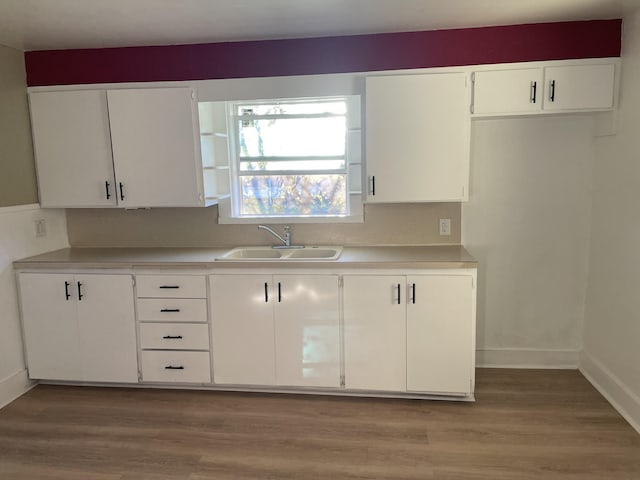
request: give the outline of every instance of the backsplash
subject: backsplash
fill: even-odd
[[[67,209],[68,234],[70,245],[76,247],[192,247],[252,245],[273,244],[273,236],[258,230],[256,225],[223,225],[217,223],[218,211],[216,206],[207,208],[162,208],[146,210],[102,209]],[[346,224],[291,224],[293,242],[302,244],[377,245],[460,244],[461,203],[426,203],[413,204],[365,205],[365,222]],[[451,218],[451,236],[439,236],[439,218]],[[282,227],[274,226],[279,232]]]

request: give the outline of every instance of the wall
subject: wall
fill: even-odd
[[[257,231],[256,225],[217,225],[217,207],[203,208],[186,208],[139,210],[128,211],[117,209],[67,209],[67,220],[70,243],[75,246],[109,247],[171,246],[190,247],[254,245],[263,245],[274,240],[266,233]],[[366,205],[365,210],[365,223],[343,224],[292,224],[293,241],[305,244],[336,244],[347,245],[460,243],[460,203],[443,203],[438,204],[380,205]],[[452,231],[450,236],[440,236],[438,230],[438,218],[451,218]]]
[[[7,206],[34,203],[38,201],[35,174],[27,100],[24,57],[22,52],[0,45],[0,207]]]
[[[64,210],[40,210],[37,204],[37,198],[27,101],[23,56],[20,52],[0,45],[0,333],[0,407],[23,393],[29,386],[24,361],[14,273],[12,266],[13,260],[68,246]],[[35,237],[35,219],[45,219],[48,233],[43,237]]]
[[[462,242],[479,261],[477,328],[478,365],[576,367],[580,347],[587,274],[593,153],[593,119],[588,116],[567,116],[479,120],[473,120],[470,201],[462,205]]]
[[[596,142],[596,154],[589,281],[585,321],[584,349],[580,365],[581,369],[640,432],[640,307],[638,301],[640,290],[640,276],[637,269],[640,264],[640,214],[638,209],[640,177],[640,142],[639,138],[640,106],[640,9],[625,19],[622,80],[617,135],[600,139]]]
[[[22,394],[29,387],[23,355],[22,342],[15,278],[12,265],[12,261],[68,246],[64,210],[42,210],[36,205],[24,205],[22,206],[0,208],[0,329],[1,333],[0,338],[0,407]],[[44,237],[36,237],[34,219],[45,219],[48,234]]]

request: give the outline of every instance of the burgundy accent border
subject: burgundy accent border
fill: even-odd
[[[429,31],[297,39],[161,46],[94,49],[37,51],[25,53],[28,86],[214,79],[354,72],[568,59],[614,57],[620,56],[622,20],[614,19]]]

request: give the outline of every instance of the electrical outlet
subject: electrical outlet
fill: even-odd
[[[46,228],[46,223],[45,219],[36,219],[35,221],[34,219],[35,229],[35,233],[36,237],[45,237],[47,233]]]
[[[451,221],[448,217],[444,219],[439,219],[439,234],[442,236],[446,236],[451,235]]]

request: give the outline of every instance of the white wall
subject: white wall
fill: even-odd
[[[593,152],[593,119],[589,116],[568,116],[473,120],[470,201],[462,206],[462,242],[479,261],[478,322],[478,364],[504,366],[576,367],[581,343],[588,260]]]
[[[640,10],[624,19],[624,28],[621,89],[617,135],[600,139],[596,143],[596,160],[594,172],[594,184],[591,253],[585,324],[584,347],[580,368],[640,432],[640,192]]]
[[[11,263],[15,260],[68,246],[65,215],[63,210],[42,210],[36,205],[21,206],[0,208],[0,333],[0,394],[0,407],[22,394],[29,386],[24,362],[21,331],[14,272]],[[42,218],[46,221],[47,233],[46,237],[36,237],[34,220]]]

